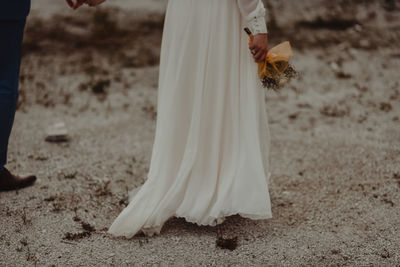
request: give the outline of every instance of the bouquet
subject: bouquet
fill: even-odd
[[[289,60],[293,55],[290,43],[287,41],[279,44],[268,51],[265,61],[258,63],[258,74],[261,81],[265,89],[266,88],[276,90],[280,89],[287,82],[291,79],[298,76],[297,71],[289,64]],[[250,30],[247,28],[244,29],[249,36],[249,46],[251,45],[254,37]]]

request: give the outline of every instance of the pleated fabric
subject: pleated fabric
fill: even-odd
[[[129,204],[112,224],[108,232],[113,235],[130,238],[140,231],[147,235],[159,234],[164,223],[173,216],[185,218],[188,222],[214,226],[224,221],[227,216],[238,214],[249,219],[268,219],[272,217],[269,190],[270,175],[268,162],[269,134],[265,102],[265,93],[257,76],[257,65],[253,60],[248,49],[248,38],[243,29],[246,25],[240,14],[236,0],[169,0],[167,8],[161,50],[156,132],[147,180],[142,186],[131,191]]]

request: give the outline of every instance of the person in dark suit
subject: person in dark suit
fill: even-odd
[[[21,57],[21,51],[23,36],[26,20],[30,10],[30,0],[0,0],[0,191],[19,189],[33,184],[36,180],[36,176],[32,175],[25,177],[21,177],[14,175],[5,167],[7,160],[7,153],[8,143],[14,119],[18,97],[18,86]],[[70,7],[75,9],[83,4],[87,4],[91,6],[95,6],[104,2],[106,0],[77,0],[75,3],[74,0],[66,0]]]

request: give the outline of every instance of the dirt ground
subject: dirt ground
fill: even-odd
[[[19,191],[0,193],[0,266],[182,266],[334,266],[400,266],[400,48],[400,5],[395,1],[338,1],[333,9],[327,1],[319,0],[297,1],[270,1],[270,45],[289,39],[296,52],[292,62],[301,73],[300,78],[289,83],[279,92],[265,91],[271,136],[271,183],[270,190],[273,216],[271,220],[254,221],[234,215],[218,227],[201,227],[173,217],[165,225],[160,235],[153,237],[137,236],[130,240],[109,237],[106,233],[108,227],[127,203],[127,192],[143,183],[146,179],[155,129],[159,53],[164,15],[165,1],[115,1],[97,10],[82,9],[76,14],[49,0],[36,0],[26,30],[20,89],[20,101],[9,149],[9,168],[19,173],[35,173],[39,178],[35,186]],[[60,121],[66,123],[70,141],[61,143],[45,142],[47,128]],[[225,238],[238,238],[238,247],[232,251],[215,246],[219,229]]]

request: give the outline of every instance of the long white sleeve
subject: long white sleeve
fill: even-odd
[[[263,4],[261,0],[237,0],[240,11],[244,19],[248,22],[250,30],[251,30],[253,34],[265,33],[269,32],[267,30],[265,16],[265,9]]]

